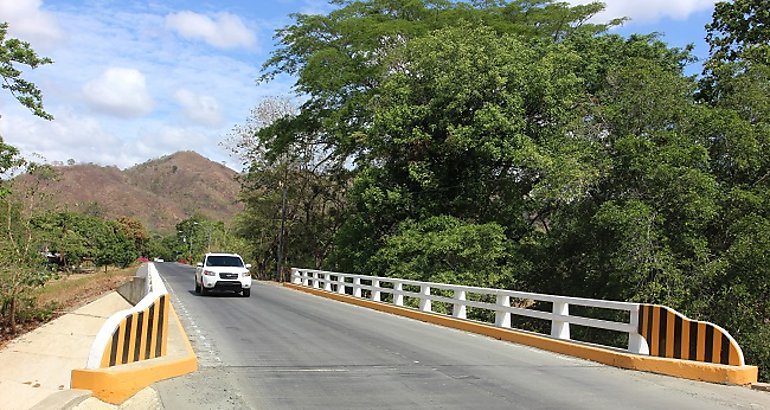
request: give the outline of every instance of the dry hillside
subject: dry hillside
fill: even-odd
[[[51,208],[102,215],[110,219],[128,215],[139,220],[150,230],[164,232],[173,230],[176,223],[197,213],[212,219],[226,221],[242,208],[236,201],[240,186],[235,180],[236,172],[193,152],[186,151],[177,153],[146,162],[123,171],[114,166],[106,167],[91,164],[57,167],[59,179],[44,189],[50,196],[45,199]],[[29,182],[26,176],[15,182],[24,185]]]

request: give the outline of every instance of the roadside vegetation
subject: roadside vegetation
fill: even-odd
[[[131,266],[126,268],[111,268],[105,271],[101,270],[95,272],[66,274],[58,275],[41,286],[24,295],[17,319],[17,325],[14,331],[4,326],[0,327],[0,349],[6,343],[16,337],[64,314],[93,301],[99,297],[116,289],[136,274],[137,266]]]
[[[290,74],[302,104],[294,108],[281,98],[262,101],[243,125],[235,128],[227,140],[244,162],[242,199],[247,207],[238,220],[238,230],[251,244],[258,268],[278,279],[286,279],[286,267],[296,266],[567,295],[666,304],[696,319],[712,321],[728,329],[744,348],[748,363],[759,365],[762,379],[770,377],[770,158],[770,25],[765,1],[745,0],[718,3],[707,31],[711,53],[700,75],[688,76],[684,70],[695,61],[690,48],[671,48],[653,33],[622,37],[609,30],[623,18],[597,25],[592,18],[604,7],[599,3],[576,6],[546,0],[530,1],[363,0],[335,2],[339,7],[327,15],[293,15],[294,22],[276,31],[277,49],[263,67],[261,82]]]
[[[112,220],[67,211],[35,212],[45,199],[35,185],[15,193],[9,176],[36,172],[40,184],[56,184],[55,170],[23,160],[15,148],[0,141],[0,291],[2,324],[12,334],[39,306],[36,292],[53,278],[83,269],[127,266],[141,256],[193,263],[207,250],[236,251],[252,261],[259,276],[286,281],[289,266],[295,266],[584,297],[665,304],[693,318],[725,326],[744,348],[748,362],[759,366],[761,380],[770,380],[770,134],[770,23],[765,0],[717,2],[706,40],[712,49],[700,75],[686,76],[685,69],[695,61],[690,48],[671,48],[653,33],[621,37],[609,29],[623,23],[623,17],[599,25],[592,19],[604,8],[600,2],[576,6],[549,0],[475,1],[423,0],[339,0],[329,15],[292,15],[293,23],[276,31],[277,49],[262,68],[261,82],[291,75],[301,105],[283,96],[259,102],[245,123],[234,128],[226,141],[246,167],[240,178],[244,210],[231,225],[197,215],[180,222],[170,235],[152,234],[131,218]],[[52,61],[38,56],[25,42],[6,38],[7,25],[0,25],[0,69],[5,89],[40,118],[53,119],[43,108],[41,91],[21,77],[20,67],[34,68]],[[608,336],[584,333],[583,338],[597,340]]]

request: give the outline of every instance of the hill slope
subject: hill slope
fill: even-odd
[[[226,221],[233,217],[241,208],[236,199],[241,186],[235,180],[236,172],[193,152],[185,151],[155,159],[122,171],[116,167],[107,167],[90,164],[58,167],[59,180],[44,189],[53,208],[101,215],[108,218],[127,216],[140,220],[150,231],[170,232],[178,222],[199,213],[208,218]],[[27,175],[15,182],[23,185],[30,182]]]

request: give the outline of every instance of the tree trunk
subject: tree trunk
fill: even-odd
[[[10,334],[13,335],[16,333],[16,307],[17,293],[15,289],[11,295],[9,307],[8,320],[9,325],[10,329]]]

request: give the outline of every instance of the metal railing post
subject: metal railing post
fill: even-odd
[[[629,333],[628,352],[643,355],[649,355],[649,346],[647,342],[638,331]],[[634,327],[635,329],[639,329],[639,308],[638,306],[630,311],[630,325]]]
[[[403,284],[399,282],[394,284],[394,293],[393,295],[394,305],[399,306],[403,306],[404,296],[400,293],[403,292]]]
[[[559,339],[570,340],[570,326],[569,322],[554,320],[552,320],[551,336]],[[565,302],[553,302],[552,313],[556,315],[569,316],[569,304]]]
[[[466,298],[466,291],[462,290],[454,290],[454,297],[455,301],[453,305],[453,311],[452,313],[453,317],[460,319],[467,319],[466,315],[467,307],[465,304]]]
[[[377,302],[381,301],[380,281],[377,279],[373,279],[372,282],[372,298],[371,296],[372,301],[376,301]]]
[[[362,297],[361,278],[359,277],[354,277],[353,280],[353,296],[356,297]]]
[[[328,274],[329,273],[324,273],[324,280],[325,278],[326,282],[324,282],[324,290],[330,292],[332,291],[332,275]]]
[[[337,285],[337,292],[340,294],[345,294],[346,292],[346,277],[341,275],[337,275],[337,280],[338,278]]]
[[[431,288],[427,285],[420,285],[420,291],[421,297],[420,295],[419,310],[426,312],[431,312],[432,305],[430,297],[430,292]]]
[[[317,272],[313,272],[312,277],[312,284],[313,288],[319,288],[319,273]]]
[[[498,327],[511,327],[511,315],[508,311],[503,309],[510,307],[510,296],[506,295],[502,295],[498,294],[496,298],[496,305],[501,308],[504,308],[495,311],[495,325]]]

